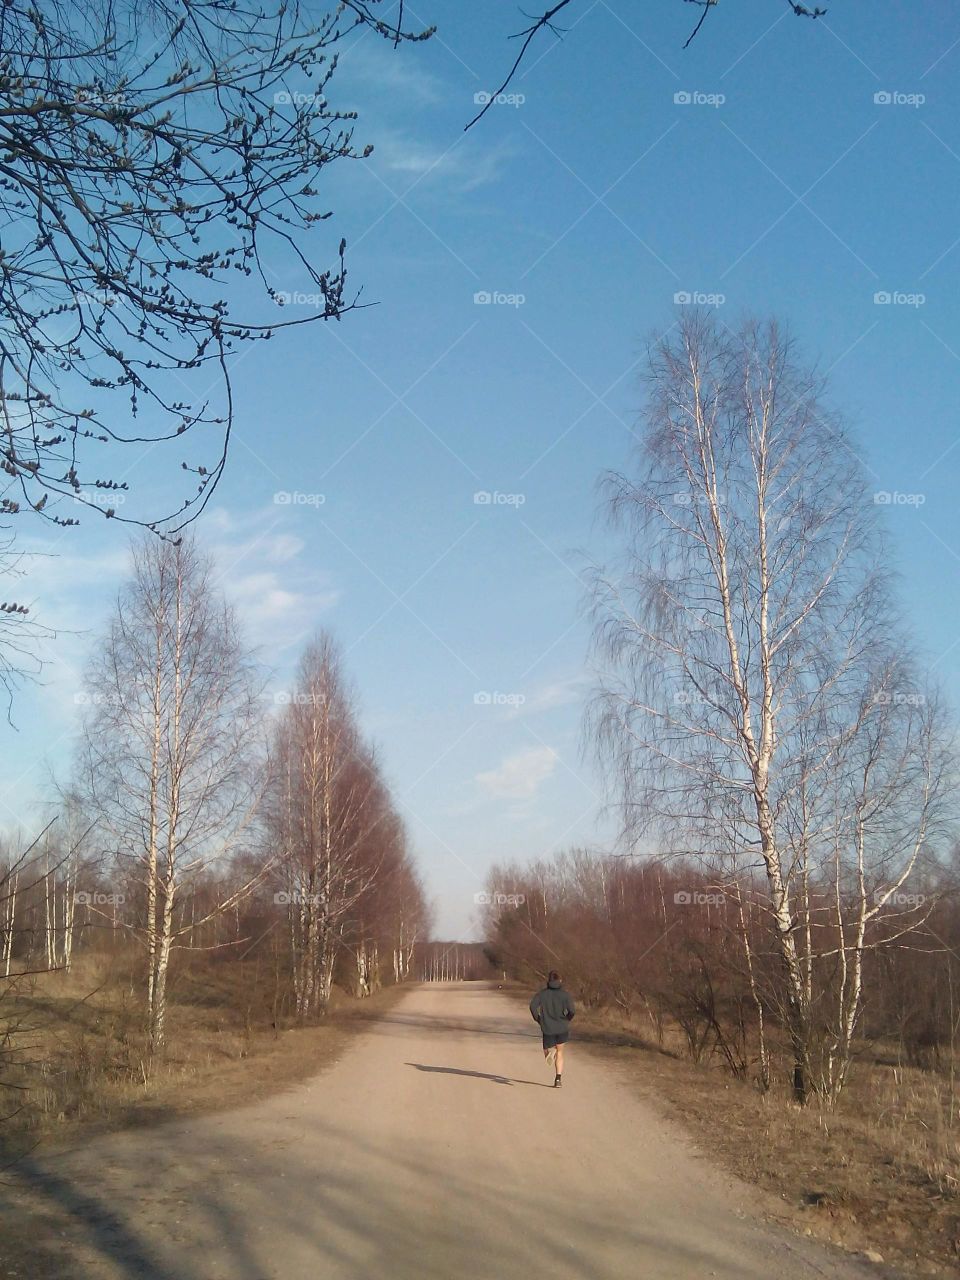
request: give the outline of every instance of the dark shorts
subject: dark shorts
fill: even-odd
[[[543,1034],[543,1047],[545,1050],[560,1045],[565,1044],[569,1039],[569,1032],[554,1034],[556,1035]]]

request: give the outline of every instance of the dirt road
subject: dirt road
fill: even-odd
[[[609,1066],[572,1046],[561,1091],[552,1090],[534,1026],[521,1005],[478,983],[414,988],[395,1009],[361,1035],[332,1069],[261,1104],[93,1141],[81,1149],[30,1159],[2,1194],[0,1241],[16,1219],[33,1213],[31,1257],[15,1259],[0,1244],[0,1275],[102,1280],[444,1280],[573,1280],[808,1280],[860,1280],[885,1274],[881,1267],[842,1258],[763,1222],[755,1191],[716,1170]]]

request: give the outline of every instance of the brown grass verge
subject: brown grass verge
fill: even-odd
[[[140,1127],[199,1112],[217,1110],[257,1100],[328,1067],[339,1058],[355,1032],[397,1002],[405,988],[389,987],[361,1001],[334,990],[328,1014],[319,1024],[274,1026],[266,998],[250,1001],[244,979],[235,966],[197,963],[182,966],[168,1014],[168,1049],[151,1065],[141,1027],[139,995],[122,960],[90,957],[69,974],[45,974],[4,1005],[4,1016],[22,1026],[14,1038],[15,1064],[5,1070],[2,1103],[8,1118],[0,1128],[0,1155],[6,1165],[28,1150],[46,1149],[74,1139],[133,1126]]]
[[[573,1047],[613,1064],[623,1080],[688,1133],[697,1146],[728,1170],[769,1193],[774,1217],[800,1233],[826,1240],[850,1252],[878,1254],[907,1276],[954,1276],[960,1274],[960,1199],[956,1175],[960,1174],[960,1129],[951,1126],[950,1082],[935,1073],[902,1067],[874,1058],[861,1060],[836,1112],[828,1113],[814,1103],[802,1109],[793,1103],[784,1084],[763,1097],[752,1083],[737,1080],[715,1063],[696,1065],[679,1055],[679,1042],[667,1035],[662,1049],[643,1024],[610,1012],[580,1009],[574,1026]],[[517,983],[503,989],[517,999],[529,999],[531,992]]]

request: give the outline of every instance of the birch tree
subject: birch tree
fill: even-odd
[[[382,795],[383,810],[379,817],[372,816],[365,839],[368,871],[366,890],[357,903],[348,937],[348,946],[356,961],[356,988],[359,995],[369,995],[382,984],[382,975],[389,958],[395,984],[404,981],[410,974],[415,946],[427,929],[427,914],[423,888],[409,855],[405,827],[385,786]]]
[[[605,767],[610,770],[629,848],[651,839],[699,857],[726,856],[762,870],[768,912],[780,967],[783,1021],[791,1044],[794,1095],[803,1103],[811,1085],[814,938],[804,913],[805,875],[831,848],[840,859],[834,880],[841,894],[851,865],[862,900],[881,875],[886,886],[901,886],[925,856],[931,815],[942,795],[941,740],[934,720],[924,732],[900,702],[884,707],[876,695],[905,641],[892,603],[883,536],[863,467],[844,426],[827,404],[823,379],[800,362],[791,341],[774,322],[729,331],[712,315],[692,312],[650,350],[648,388],[634,470],[607,478],[608,511],[625,544],[621,563],[595,573],[595,636],[601,675],[591,721]],[[866,812],[852,781],[870,738],[879,773],[892,769],[901,787],[898,841],[857,845],[856,815]],[[849,1030],[856,1020],[863,937],[860,927],[825,949],[852,965],[841,1024]],[[909,660],[899,661],[898,688],[910,680]],[[803,809],[816,796],[816,817]]]
[[[267,823],[270,852],[277,862],[278,904],[288,909],[296,1009],[299,1019],[322,1013],[329,999],[338,947],[351,917],[377,873],[368,856],[368,835],[384,817],[383,793],[373,758],[360,734],[352,701],[333,639],[322,633],[302,656],[293,691],[288,697],[274,734],[272,774]]]
[[[393,932],[391,949],[394,983],[404,982],[411,975],[416,945],[427,936],[429,928],[429,914],[422,882],[410,858],[404,854],[395,882],[392,917]]]
[[[145,1000],[151,1047],[160,1050],[166,1035],[167,983],[172,950],[187,945],[200,920],[175,921],[175,904],[192,878],[225,863],[256,813],[262,783],[257,774],[260,731],[257,675],[233,613],[216,589],[212,564],[189,538],[175,544],[147,536],[133,548],[132,576],[120,594],[109,630],[87,673],[88,709],[84,719],[78,773],[87,808],[96,814],[117,868],[117,883],[133,885],[137,915],[133,932],[145,949]],[[250,887],[242,884],[211,911],[223,911]]]

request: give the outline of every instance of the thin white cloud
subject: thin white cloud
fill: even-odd
[[[326,572],[301,562],[306,543],[301,537],[277,529],[277,523],[289,517],[272,506],[234,520],[225,512],[219,523],[221,531],[243,529],[244,536],[238,540],[224,535],[211,549],[218,568],[217,583],[237,610],[249,638],[256,644],[268,644],[274,654],[294,646],[319,626],[323,615],[335,606],[341,596]]]
[[[204,515],[204,519],[207,530],[222,534],[236,532],[236,522],[227,509],[218,505],[207,510]]]
[[[274,643],[277,638],[277,626],[283,624],[283,647],[314,626],[318,625],[319,616],[335,606],[340,594],[335,589],[322,590],[291,590],[275,572],[266,569],[232,577],[223,587],[237,609],[248,631],[255,640],[269,639]]]
[[[46,539],[24,539],[23,578],[11,585],[6,594],[30,605],[32,617],[57,631],[54,637],[36,646],[43,666],[30,697],[17,697],[14,721],[27,714],[30,705],[42,715],[52,741],[74,726],[83,697],[85,667],[110,621],[118,591],[131,575],[130,541],[112,529],[113,537],[99,547],[68,533]],[[304,560],[305,539],[275,526],[289,517],[272,506],[253,512],[232,512],[223,507],[213,508],[195,528],[201,549],[211,553],[215,562],[214,584],[235,606],[249,643],[260,648],[270,663],[296,647],[322,623],[341,597],[328,573]]]
[[[384,130],[377,133],[375,148],[370,164],[378,165],[384,170],[429,182],[442,180],[458,193],[465,193],[499,180],[507,163],[516,156],[517,150],[507,142],[480,150],[468,143],[446,147],[434,146],[397,131]]]
[[[542,686],[525,695],[523,703],[510,707],[509,718],[520,718],[545,712],[558,707],[573,705],[583,701],[585,693],[592,684],[594,678],[587,672],[583,671],[569,677]]]
[[[331,96],[339,101],[342,94],[351,95],[355,88],[362,90],[356,109],[362,109],[365,117],[380,97],[385,98],[390,109],[396,111],[398,104],[413,108],[434,106],[450,96],[450,89],[436,76],[426,71],[416,57],[416,52],[408,47],[397,51],[382,41],[361,40],[338,60],[338,73],[332,81]]]
[[[126,541],[114,542],[105,548],[97,549],[88,542],[67,534],[46,540],[25,539],[19,549],[23,551],[22,572],[16,590],[18,597],[27,598],[45,613],[44,621],[50,625],[62,624],[59,607],[73,603],[79,608],[86,598],[84,589],[91,586],[102,587],[105,583],[118,584],[129,569],[129,550]]]
[[[278,534],[264,540],[263,551],[264,557],[275,563],[286,563],[293,560],[303,551],[305,544],[303,539],[294,535]]]
[[[558,753],[551,747],[536,747],[506,757],[498,768],[490,771],[478,773],[474,779],[492,798],[525,800],[534,798],[540,786],[554,772],[558,759]]]

